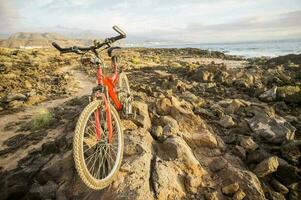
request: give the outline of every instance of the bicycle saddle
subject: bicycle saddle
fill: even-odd
[[[120,51],[117,51],[121,49],[121,47],[111,47],[106,51],[108,52],[108,56],[110,57],[117,56],[120,54]]]

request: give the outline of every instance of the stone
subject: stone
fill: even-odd
[[[277,94],[277,86],[275,86],[271,89],[266,91],[259,96],[259,99],[265,102],[272,102],[276,100]]]
[[[239,157],[243,160],[247,159],[246,158],[246,152],[244,148],[238,145],[236,145],[233,150],[233,154],[237,155]]]
[[[233,196],[233,200],[241,200],[245,198],[246,196],[246,195],[243,190],[240,189],[236,192],[235,193]]]
[[[153,135],[157,138],[160,138],[161,137],[163,133],[163,129],[162,126],[159,126],[155,127],[156,128],[152,131]]]
[[[199,107],[200,106],[204,103],[204,100],[198,97],[194,94],[188,91],[186,91],[182,93],[183,99],[184,99],[189,102],[192,103],[200,103]]]
[[[153,184],[155,189],[156,199],[175,199],[179,198],[180,199],[184,197],[185,195],[185,188],[181,185],[185,185],[184,184],[179,177],[179,172],[177,168],[173,163],[157,162],[156,163],[155,171],[153,174]],[[151,199],[144,196],[143,195],[141,199]]]
[[[169,116],[165,116],[161,117],[161,120],[164,125],[169,125],[173,130],[173,132],[178,132],[179,128],[178,122],[173,118]]]
[[[228,114],[232,114],[236,113],[239,109],[241,107],[245,107],[245,105],[241,100],[237,99],[233,99],[230,104],[227,104],[229,105],[225,108],[225,112]]]
[[[299,147],[297,146],[293,146],[295,147],[284,148],[286,147],[281,148],[281,154],[284,159],[285,157],[285,159],[290,161],[296,165],[298,165],[299,161],[301,157],[301,153]]]
[[[125,198],[132,199],[147,199],[152,200],[154,199],[153,194],[150,190],[150,180],[152,176],[150,169],[152,158],[152,144],[153,140],[149,132],[148,132],[143,128],[139,128],[124,135],[125,139],[125,147],[132,147],[136,149],[134,154],[130,156],[126,155],[123,159],[123,163],[120,168],[119,172],[116,178],[112,184],[101,194],[101,199],[121,199]],[[169,168],[165,168],[165,173],[166,171]],[[125,149],[125,153],[128,154],[127,153]]]
[[[174,128],[169,125],[165,125],[163,128],[163,134],[164,138],[165,138],[177,133],[174,129]]]
[[[227,195],[229,195],[233,194],[238,191],[239,187],[239,184],[237,183],[232,183],[232,184],[225,186],[222,188],[222,192]]]
[[[301,101],[301,88],[298,86],[282,86],[284,87],[279,87],[277,91],[277,99],[286,101],[287,102],[296,103],[300,103]]]
[[[301,196],[301,183],[300,181],[295,183],[294,183],[289,186],[290,187],[289,198],[289,199],[294,200],[299,200]]]
[[[171,99],[165,98],[161,98],[163,99],[158,100],[156,103],[157,112],[162,115],[166,115],[170,114],[170,109],[171,111],[172,104],[170,100]]]
[[[283,194],[273,191],[269,191],[268,197],[270,198],[268,199],[275,200],[285,200],[286,199]]]
[[[29,105],[33,105],[41,102],[47,99],[47,97],[40,95],[32,95],[34,96],[29,96],[27,101],[26,104]]]
[[[163,143],[159,145],[158,151],[158,155],[164,160],[172,161],[173,160],[178,160],[183,162],[184,164],[193,166],[197,166],[200,164],[199,163],[192,152],[190,147],[187,144],[181,137],[177,136],[172,136],[168,138],[163,142]]]
[[[136,116],[134,120],[137,124],[147,129],[149,129],[151,126],[151,122],[148,111],[148,106],[147,104],[140,101],[134,101],[133,104],[133,110],[134,108],[137,112],[136,111]]]
[[[257,176],[253,173],[245,169],[243,169],[234,166],[229,163],[228,166],[221,170],[215,173],[222,179],[220,180],[226,180],[228,181],[224,184],[231,183],[237,183],[239,184],[239,188],[243,190],[246,194],[246,197],[248,197],[248,199],[253,199],[264,200],[266,199],[260,182]],[[233,160],[227,157],[227,161],[228,159]],[[224,157],[226,156],[225,154]]]
[[[9,102],[17,100],[20,101],[25,101],[27,98],[24,94],[18,93],[14,94],[9,94],[5,97],[4,98],[2,101],[5,102]]]
[[[194,143],[201,147],[216,148],[217,148],[218,144],[216,139],[214,135],[208,130],[204,130],[200,133],[196,133],[192,134],[190,138],[192,141]]]
[[[212,172],[217,172],[227,167],[228,165],[228,161],[222,157],[220,157],[215,159],[210,163],[209,168]]]
[[[223,127],[225,128],[229,128],[234,126],[235,124],[235,122],[234,122],[232,117],[228,115],[223,115],[225,116],[222,116],[218,123]]]
[[[259,177],[265,177],[265,176],[274,172],[278,170],[277,169],[279,165],[278,161],[277,156],[273,156],[266,159],[257,165],[254,170],[255,174]]]
[[[281,183],[276,179],[273,178],[270,183],[276,191],[282,194],[287,194],[289,192],[288,188]]]
[[[277,180],[281,181],[285,186],[289,186],[301,180],[300,171],[298,168],[287,163],[280,163],[280,164],[276,173],[276,176]]]
[[[255,134],[254,135],[259,137],[271,143],[276,144],[280,144],[286,141],[294,139],[295,135],[296,128],[294,127],[288,122],[283,118],[278,116],[270,116],[262,110],[254,110],[254,114],[255,114],[252,118],[248,119],[246,119],[251,129]]]
[[[202,186],[203,180],[203,178],[195,175],[190,174],[185,177],[185,186],[188,191],[195,194],[197,193],[197,188],[201,186]]]
[[[218,196],[218,192],[216,191],[212,192],[205,193],[205,199],[208,200],[219,200]]]
[[[248,151],[252,151],[258,148],[258,145],[253,141],[254,140],[250,137],[246,138],[243,138],[240,143],[240,145],[246,149]]]
[[[194,113],[205,117],[214,118],[214,114],[206,109],[202,108],[198,108],[194,110]]]
[[[9,107],[13,109],[16,109],[21,107],[24,106],[24,101],[14,100],[9,102]]]
[[[175,97],[173,95],[171,98],[172,106],[170,110],[170,114],[172,118],[176,120],[179,125],[179,128],[181,131],[190,132],[190,133],[195,132],[199,129],[202,128],[206,128],[206,126],[202,119],[198,116],[195,115],[192,110],[192,105],[185,101],[184,100],[180,101]]]

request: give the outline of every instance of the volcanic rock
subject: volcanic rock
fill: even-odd
[[[256,166],[254,170],[254,171],[258,177],[263,177],[276,171],[279,165],[278,160],[276,156],[275,156],[268,158],[263,161]]]

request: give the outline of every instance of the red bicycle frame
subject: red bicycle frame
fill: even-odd
[[[115,106],[118,111],[122,109],[122,105],[118,98],[117,93],[115,89],[119,76],[116,61],[114,57],[113,57],[111,62],[113,67],[114,67],[114,73],[111,77],[105,76],[103,74],[102,69],[104,64],[100,64],[98,65],[97,76],[97,80],[98,86],[102,86],[106,88],[108,92],[110,99],[112,99]],[[111,119],[111,111],[109,102],[105,93],[102,93],[102,97],[106,114],[107,122],[107,126],[109,134],[108,142],[111,143],[112,138],[113,134]],[[98,140],[100,140],[101,135],[100,128],[100,121],[99,117],[100,109],[99,107],[94,113],[95,117],[95,123],[96,127],[95,128],[97,139]],[[96,94],[96,98],[99,97]]]

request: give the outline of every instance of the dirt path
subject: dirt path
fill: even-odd
[[[57,107],[74,98],[90,94],[91,89],[94,85],[93,81],[84,74],[84,72],[77,70],[70,66],[61,68],[61,72],[67,72],[71,73],[74,78],[77,82],[77,91],[70,96],[69,97],[52,100],[46,101],[42,103],[35,106],[29,107],[23,111],[11,114],[0,116],[0,151],[8,147],[3,143],[8,139],[20,134],[24,134],[25,135],[31,132],[22,132],[18,131],[19,127],[19,124],[32,118],[33,114],[34,115],[42,109],[49,109]],[[53,130],[49,137],[47,137],[40,141],[38,144],[30,146],[25,150],[21,149],[15,152],[13,156],[9,156],[3,159],[1,159],[0,164],[4,169],[7,169],[15,166],[17,164],[13,160],[17,161],[21,158],[27,155],[28,151],[39,146],[47,140],[53,138],[58,132],[62,132],[58,126],[58,130]]]

